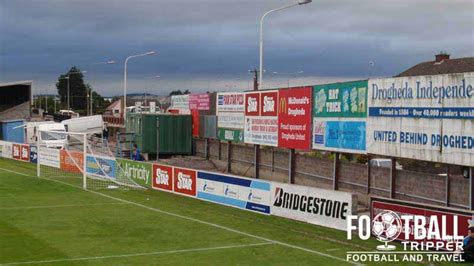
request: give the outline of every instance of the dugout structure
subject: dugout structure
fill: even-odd
[[[19,81],[3,83],[0,83],[0,122],[3,121],[19,119],[28,119],[31,115],[31,107],[32,91],[32,87],[33,81],[29,80],[24,81]]]

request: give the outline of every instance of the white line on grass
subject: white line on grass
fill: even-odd
[[[128,204],[130,203],[118,202],[114,202],[110,203],[99,203],[83,204],[79,204],[59,205],[42,205],[34,206],[14,207],[0,207],[0,210],[13,210],[30,209],[34,209],[53,208],[74,207],[87,207],[92,206],[111,205],[121,205]]]
[[[131,201],[126,200],[118,198],[105,194],[96,191],[86,190],[89,192],[98,195],[121,202],[127,203],[147,209],[152,211],[187,220],[192,221],[210,226],[232,232],[238,234],[281,245],[287,247],[308,252],[343,262],[355,265],[361,265],[356,263],[348,261],[342,258],[334,256],[329,254],[298,246],[282,242],[259,236],[254,235],[234,229],[216,224],[208,222],[194,218],[162,210]],[[82,190],[82,188],[68,183],[57,180],[41,177],[41,179],[47,180],[59,183],[73,187],[78,188]],[[13,173],[29,177],[38,177],[3,168],[0,168],[2,170]]]
[[[162,251],[143,253],[122,254],[114,255],[103,256],[83,257],[76,258],[56,259],[49,260],[27,261],[13,262],[1,264],[0,265],[14,265],[35,264],[54,263],[61,262],[76,261],[99,260],[104,259],[123,258],[128,257],[151,256],[156,255],[167,254],[186,253],[191,252],[210,251],[227,249],[240,248],[260,246],[267,245],[276,244],[274,243],[267,242],[263,243],[248,244],[234,245],[229,245],[225,246],[204,248],[186,249],[176,250]]]

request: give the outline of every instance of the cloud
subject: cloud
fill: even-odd
[[[258,66],[258,21],[265,11],[293,2],[290,0],[230,0],[226,1],[208,0],[142,0],[138,1],[112,0],[94,1],[90,0],[72,1],[49,0],[35,1],[0,1],[0,80],[35,79],[35,88],[49,89],[57,76],[73,65],[89,70],[100,93],[113,95],[123,76],[123,61],[126,56],[151,50],[158,50],[157,56],[131,60],[129,67],[131,80],[160,74],[174,88],[181,86],[185,89],[198,90],[215,81],[215,76],[234,76],[243,80],[249,77],[247,70]],[[447,50],[455,57],[474,56],[474,0],[458,1],[409,0],[393,1],[346,0],[334,1],[318,0],[310,4],[296,7],[269,15],[265,21],[265,68],[269,71],[290,72],[305,70],[304,78],[317,77],[338,77],[342,79],[349,77],[392,76],[419,62],[431,60],[440,49]],[[100,68],[92,68],[91,63],[113,59],[119,64]],[[269,82],[277,78],[266,75]],[[145,87],[146,81],[135,82]],[[133,88],[138,91],[146,89],[138,86]],[[375,66],[369,66],[369,61],[375,62]],[[202,80],[203,84],[195,81]]]

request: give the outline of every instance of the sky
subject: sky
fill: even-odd
[[[247,71],[259,67],[259,19],[266,11],[293,3],[294,0],[91,0],[10,0],[0,0],[0,83],[21,80],[33,80],[33,93],[55,93],[55,86],[58,76],[74,65],[85,71],[85,81],[104,96],[122,95],[125,57],[153,50],[157,55],[134,58],[128,61],[128,92],[145,92],[164,95],[175,89],[188,89],[193,92],[216,91],[238,91],[252,89],[252,75]],[[297,6],[269,14],[264,21],[264,88],[318,84],[375,77],[393,76],[418,63],[434,60],[434,55],[445,49],[454,58],[474,56],[474,0],[316,0],[309,4]],[[117,64],[95,64],[113,59]]]

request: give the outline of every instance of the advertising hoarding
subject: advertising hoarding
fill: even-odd
[[[61,163],[60,156],[60,150],[58,149],[43,147],[42,146],[39,150],[39,164],[44,165],[56,168],[60,168],[60,161]]]
[[[243,142],[244,134],[243,134],[245,118],[245,93],[217,93],[216,109],[218,128],[218,137],[220,140],[238,142]]]
[[[352,194],[344,192],[294,185],[279,183],[272,183],[272,194],[271,214],[278,216],[341,230],[347,231],[347,217],[353,214],[352,209],[353,207]]]
[[[151,187],[152,171],[152,165],[148,163],[117,158],[116,160],[117,168],[117,173],[120,178],[123,175],[128,178],[131,179],[139,185],[145,187]]]
[[[22,144],[21,147],[21,154],[20,159],[23,161],[29,161],[30,159],[30,148],[28,144]]]
[[[171,104],[170,109],[178,110],[177,111],[177,113],[182,114],[190,114],[189,101],[189,94],[185,94],[187,95],[172,95],[171,98]]]
[[[193,94],[189,95],[189,109],[192,110],[209,110],[210,108],[210,98],[208,93],[201,93],[199,94]]]
[[[12,155],[13,159],[20,160],[21,158],[21,144],[12,144]]]
[[[11,142],[4,141],[0,141],[0,156],[6,158],[13,158],[13,147]]]
[[[116,178],[116,164],[114,159],[112,158],[103,157],[91,156],[87,155],[86,160],[86,169],[87,173],[94,175],[102,176],[103,177]]]
[[[369,80],[369,104],[367,134],[367,147],[368,153],[451,164],[471,166],[474,164],[474,71],[470,73],[439,75],[390,78]]]
[[[270,191],[271,187],[270,182],[249,179],[233,176],[201,171],[198,172],[197,187],[197,198],[221,204],[248,210],[268,214],[270,214]]]
[[[197,170],[174,167],[173,174],[173,179],[174,192],[185,195],[195,197],[196,195],[196,179],[197,175],[196,171]]]
[[[453,208],[436,207],[423,204],[411,203],[401,201],[382,198],[371,198],[371,216],[372,220],[378,214],[387,210],[392,211],[401,216],[422,216],[426,217],[426,228],[433,224],[433,217],[436,216],[437,220],[436,227],[442,230],[446,230],[445,235],[454,236],[454,216],[457,216],[457,233],[462,236],[468,236],[468,230],[469,220],[471,220],[474,214],[473,212],[457,210]],[[413,219],[411,219],[410,224],[406,224],[404,219],[401,219],[403,228],[408,227],[413,228]],[[409,241],[420,241],[415,239],[412,230],[410,230]],[[400,234],[399,239],[401,241],[406,241],[404,234]],[[442,224],[443,218],[444,215],[446,223],[445,225]],[[437,242],[443,240],[432,240],[432,242]],[[423,242],[427,242],[427,240],[423,238]]]
[[[81,173],[82,168],[84,164],[84,157],[82,152],[61,150],[60,153],[60,166],[61,170],[68,171],[68,172]]]
[[[173,167],[165,165],[157,164],[153,164],[152,169],[153,170],[152,177],[152,188],[156,189],[169,191],[173,191]]]
[[[37,146],[33,145],[30,145],[30,162],[33,163],[37,163],[38,157],[37,150]]]
[[[311,135],[312,87],[298,87],[296,88],[285,89],[279,90],[278,127],[278,147],[303,150],[309,150],[311,146]]]
[[[244,142],[251,144],[258,144],[270,146],[278,146],[278,91],[264,91],[260,92],[245,93],[245,119]]]
[[[346,82],[313,86],[313,105],[312,148],[316,149],[340,152],[361,153],[366,153],[366,127],[367,105],[367,93],[368,84],[367,80],[360,81]]]

